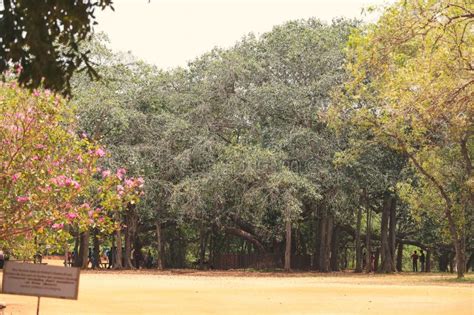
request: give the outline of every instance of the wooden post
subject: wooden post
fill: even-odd
[[[37,307],[36,314],[39,315],[40,302],[40,298],[38,295],[37,303]]]

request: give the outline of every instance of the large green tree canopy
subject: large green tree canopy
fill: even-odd
[[[90,38],[97,8],[104,9],[112,6],[112,0],[90,0],[86,1],[78,0],[68,1],[46,0],[3,0],[3,6],[0,5],[0,73],[5,71],[13,64],[17,65],[22,68],[19,77],[19,83],[29,87],[37,87],[42,83],[48,88],[68,94],[70,90],[70,80],[75,70],[86,70],[92,76],[97,76],[87,52],[80,49],[80,42]]]

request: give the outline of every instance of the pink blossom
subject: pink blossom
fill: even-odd
[[[52,228],[58,230],[63,228],[64,226],[64,224],[62,223],[56,223],[52,225]]]
[[[116,173],[116,176],[121,180],[123,179],[125,174],[126,174],[126,169],[122,168],[119,168]]]
[[[137,178],[137,182],[138,182],[140,188],[142,188],[144,184],[144,179],[142,177],[138,177],[140,178]]]
[[[99,157],[101,157],[105,156],[106,153],[105,152],[102,148],[99,148],[95,150],[94,154]]]
[[[67,218],[71,220],[76,218],[77,217],[79,216],[75,213],[68,213],[66,216]]]
[[[106,177],[110,176],[111,172],[110,170],[106,170],[102,171],[102,178],[106,178]]]
[[[125,181],[125,187],[130,188],[132,187],[134,183],[133,180],[127,179]]]
[[[18,196],[17,198],[17,202],[21,203],[25,203],[25,202],[29,201],[29,197],[27,196]]]
[[[12,176],[12,181],[15,182],[18,180],[21,175],[21,173],[17,173],[13,175]]]
[[[94,211],[93,210],[89,210],[88,212],[88,216],[91,217],[93,217],[94,213]]]
[[[40,96],[40,92],[36,89],[33,91],[33,95],[36,97]]]
[[[42,144],[36,144],[35,147],[37,149],[44,149],[46,146]]]
[[[80,189],[81,185],[76,181],[74,180],[72,183],[73,187],[76,189]]]
[[[70,186],[74,184],[73,183],[74,181],[70,178],[66,178],[64,182],[66,186]]]

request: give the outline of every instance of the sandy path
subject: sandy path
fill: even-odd
[[[252,276],[248,277],[173,275],[134,273],[82,273],[80,283],[79,301],[75,301],[41,298],[41,314],[237,314],[241,315],[252,314],[443,314],[470,315],[474,314],[474,286],[466,284],[456,284],[436,282],[437,278],[428,276],[430,282],[422,281],[420,277],[400,276],[379,277],[369,276],[339,276],[267,277]],[[3,314],[35,314],[36,306],[36,298],[1,294],[0,299],[9,305]]]

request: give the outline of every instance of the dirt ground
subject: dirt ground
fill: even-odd
[[[160,272],[131,271],[127,272],[100,271],[81,272],[79,297],[78,301],[46,298],[41,299],[40,314],[217,314],[409,314],[439,314],[474,315],[474,287],[472,283],[459,283],[448,281],[452,276],[410,274],[385,276],[379,275],[355,275],[351,273],[338,273],[326,275],[311,273],[294,273],[290,275],[246,272],[192,272],[188,271]],[[7,306],[3,314],[35,314],[37,298],[33,297],[0,294],[0,300],[6,302]]]

